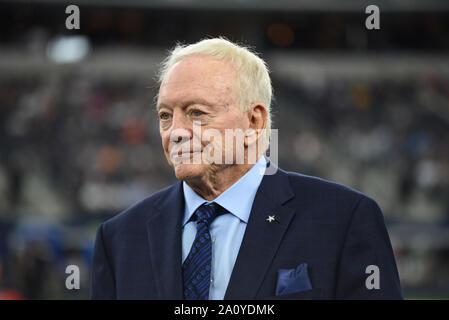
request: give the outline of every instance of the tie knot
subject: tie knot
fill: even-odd
[[[196,211],[196,219],[197,223],[205,223],[208,227],[212,221],[219,215],[226,212],[226,210],[222,207],[214,202],[207,204],[206,203],[200,206]]]

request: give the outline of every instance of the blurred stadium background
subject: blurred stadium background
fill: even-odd
[[[271,67],[276,100],[274,104],[274,127],[279,129],[279,163],[283,168],[340,182],[366,193],[377,200],[383,210],[393,245],[406,298],[449,298],[449,1],[394,1],[254,0],[212,1],[190,0],[150,1],[138,0],[82,1],[70,2],[53,0],[0,2],[0,298],[49,299],[88,299],[90,266],[94,236],[99,223],[155,191],[174,182],[174,177],[163,156],[153,100],[157,90],[155,73],[164,55],[177,41],[188,43],[210,36],[222,36],[254,46]],[[77,264],[81,271],[81,289],[70,291],[65,288],[65,266]],[[380,9],[380,30],[366,30],[365,6],[376,3]],[[77,4],[81,12],[81,30],[66,30],[67,4]]]

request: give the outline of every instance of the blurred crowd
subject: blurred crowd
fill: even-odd
[[[152,101],[147,99],[145,83],[96,81],[76,76],[57,79],[29,79],[28,83],[20,79],[1,79],[2,115],[2,161],[1,170],[3,195],[2,212],[18,214],[34,214],[40,217],[83,212],[116,211],[167,184],[167,169],[163,165],[159,150],[158,129],[151,106]]]
[[[348,185],[369,195],[379,202],[388,221],[435,223],[449,223],[449,76],[436,74],[425,74],[418,78],[345,79],[298,85],[278,83],[275,125],[280,128],[281,142],[281,163],[298,171],[322,177]]]

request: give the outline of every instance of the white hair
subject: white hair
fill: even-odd
[[[188,45],[183,45],[179,44],[173,49],[162,63],[159,74],[159,82],[161,83],[172,66],[184,58],[191,55],[198,54],[209,55],[220,59],[224,59],[231,62],[237,72],[237,84],[240,91],[240,107],[243,112],[247,112],[253,103],[260,102],[266,107],[268,116],[265,128],[267,148],[271,130],[271,113],[272,87],[268,68],[265,62],[257,54],[247,47],[236,44],[226,39],[220,38],[205,39],[196,43]]]

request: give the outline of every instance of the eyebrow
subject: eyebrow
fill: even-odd
[[[190,99],[183,103],[183,107],[187,107],[193,104],[200,104],[208,106],[212,106],[213,104],[205,99],[201,98],[193,98],[195,99]],[[162,103],[157,104],[156,108],[158,111],[163,107],[171,109],[170,106],[169,106],[162,102]]]
[[[161,108],[165,107],[166,108],[170,108],[168,106],[163,103],[160,103],[156,105],[156,109],[158,112]]]

